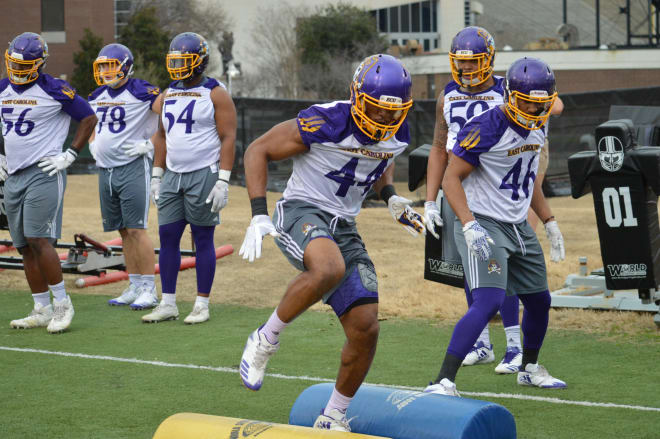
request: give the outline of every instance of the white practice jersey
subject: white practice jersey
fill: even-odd
[[[95,129],[94,152],[97,166],[103,168],[112,168],[125,165],[136,159],[125,154],[121,147],[122,145],[143,142],[153,135],[158,127],[158,115],[151,110],[151,105],[160,93],[159,88],[152,85],[145,80],[130,78],[125,85],[117,89],[106,86],[99,87],[87,99],[99,118]],[[154,158],[152,153],[148,158]]]
[[[410,137],[408,125],[405,121],[394,136],[386,141],[374,142],[359,130],[353,121],[350,112],[350,101],[338,101],[330,103],[314,105],[300,112],[297,118],[298,127],[303,141],[309,148],[308,152],[293,157],[293,171],[283,195],[284,199],[294,199],[303,200],[331,214],[351,219],[357,216],[369,190],[393,161],[395,157],[404,151],[408,145]]]
[[[480,92],[472,94],[461,90],[460,86],[454,81],[450,82],[445,88],[444,93],[444,101],[443,112],[448,128],[448,136],[446,146],[447,151],[452,151],[456,141],[456,136],[469,119],[490,109],[498,106],[504,103],[504,77],[492,75],[495,83],[492,87]]]
[[[510,121],[499,106],[471,119],[459,133],[453,152],[476,168],[462,183],[471,212],[487,216],[508,223],[519,223],[525,220],[530,204],[538,168],[540,151],[544,147],[545,129],[527,130]]]
[[[220,155],[221,143],[217,130],[214,106],[210,96],[212,89],[218,86],[226,88],[223,84],[212,78],[204,78],[200,84],[191,88],[183,88],[183,81],[177,81],[172,83],[165,93],[162,110],[162,121],[166,134],[167,152],[166,161],[168,169],[177,173],[190,172],[218,163]]]
[[[0,114],[9,174],[28,167],[45,157],[54,156],[62,152],[63,146],[68,134],[71,117],[78,121],[93,114],[89,104],[75,92],[67,82],[42,73],[35,81],[25,85],[13,85],[7,78],[0,80]]]

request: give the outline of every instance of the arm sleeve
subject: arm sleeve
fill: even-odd
[[[77,121],[79,121],[95,113],[86,100],[78,95],[75,90],[65,81],[58,79],[52,78],[46,82],[46,90],[48,94],[62,105],[62,110],[68,114]]]
[[[130,85],[130,90],[131,94],[141,101],[153,103],[159,95],[160,91],[159,87],[155,86],[144,80],[138,79],[133,79]]]
[[[301,137],[305,145],[309,148],[312,143],[338,142],[345,133],[350,115],[342,105],[339,104],[334,106],[326,106],[314,105],[299,112],[296,120]]]
[[[479,158],[481,154],[490,150],[499,140],[498,131],[499,123],[494,127],[490,118],[482,117],[486,113],[472,119],[461,129],[457,135],[457,139],[452,151],[455,155],[460,157],[475,167],[479,166],[480,162]]]

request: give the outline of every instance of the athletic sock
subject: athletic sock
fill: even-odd
[[[60,301],[66,299],[67,296],[65,288],[64,281],[54,285],[48,285],[51,290],[53,294],[54,300]]]
[[[209,297],[207,296],[199,296],[199,294],[196,298],[195,303],[195,305],[200,304],[205,307],[208,307],[209,303]]]
[[[35,305],[38,304],[42,305],[44,307],[49,305],[50,303],[50,293],[51,292],[47,291],[46,292],[33,294],[32,295]]]
[[[155,281],[155,275],[140,275],[140,280],[138,285],[141,285],[146,287],[150,289],[153,289]]]
[[[278,344],[279,336],[282,330],[289,324],[282,321],[277,314],[277,309],[275,309],[268,320],[259,331],[262,333],[271,344]]]
[[[504,328],[507,344],[507,348],[511,348],[515,347],[521,349],[520,329],[520,325],[513,326],[509,326]]]
[[[345,396],[338,392],[336,388],[334,388],[331,397],[326,406],[324,410],[324,415],[328,416],[331,410],[335,409],[340,411],[341,413],[345,414],[348,407],[350,403],[353,398]]]
[[[176,298],[175,294],[169,293],[163,293],[162,296],[162,301],[164,304],[177,306],[176,305]]]
[[[458,370],[461,366],[463,359],[456,356],[448,352],[445,356],[441,369],[436,379],[435,384],[439,383],[442,379],[446,378],[453,382],[455,382]]]
[[[481,341],[487,347],[489,347],[491,343],[490,344],[489,332],[489,328],[488,324],[487,324],[482,331],[477,340],[477,343]]]
[[[129,279],[130,285],[132,285],[136,287],[136,288],[140,286],[141,284],[141,275],[139,274],[129,274]]]

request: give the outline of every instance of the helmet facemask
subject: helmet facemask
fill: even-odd
[[[511,91],[507,88],[507,94],[508,98],[506,104],[506,110],[511,119],[518,125],[528,130],[534,130],[539,129],[547,122],[557,97],[557,91],[550,95],[546,90],[531,90],[529,95],[515,90]],[[524,111],[519,107],[521,103],[528,103],[541,104],[540,109],[536,114]]]
[[[449,54],[452,76],[455,82],[465,87],[474,87],[483,84],[492,76],[493,70],[492,61],[494,55],[487,53],[478,53],[474,54],[472,50],[456,50],[455,53],[450,52]],[[458,61],[471,61],[477,63],[477,68],[472,72],[466,72],[459,68]]]
[[[41,69],[45,63],[45,57],[32,60],[24,60],[22,54],[18,53],[12,53],[11,55],[7,49],[5,55],[5,63],[8,76],[11,83],[18,85],[24,85],[34,81],[38,78]]]
[[[351,109],[351,113],[354,121],[360,130],[370,138],[377,141],[384,141],[389,139],[394,136],[405,119],[409,110],[412,106],[412,100],[403,103],[401,97],[382,95],[377,99],[363,92],[359,92],[355,81],[351,88],[351,99],[353,103]],[[384,111],[388,112],[382,118],[387,120],[384,122],[375,120],[368,115]]]
[[[203,60],[198,54],[188,53],[182,53],[179,51],[170,51],[166,57],[166,61],[167,69],[172,80],[182,80],[192,76],[195,68],[201,65]]]
[[[123,70],[128,58],[125,58],[121,63],[118,59],[112,58],[108,58],[105,56],[100,56],[93,62],[93,69],[95,82],[100,86],[105,85],[115,88],[123,79],[129,76],[133,73],[133,66],[130,66],[126,75]]]

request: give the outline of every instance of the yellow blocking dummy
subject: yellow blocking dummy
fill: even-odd
[[[152,439],[233,439],[258,437],[260,439],[305,439],[310,438],[343,439],[383,439],[380,437],[360,434],[331,431],[326,431],[304,427],[233,418],[192,413],[179,413],[169,417],[161,423]]]

